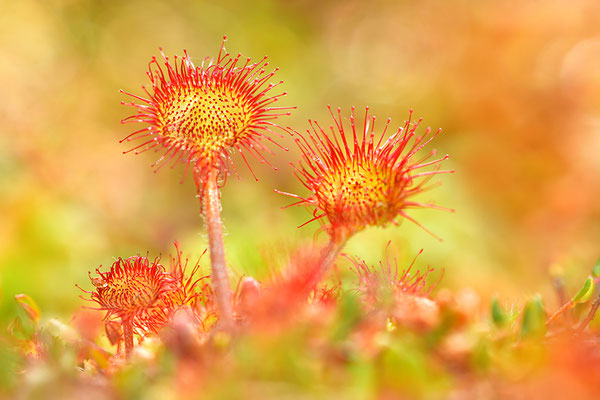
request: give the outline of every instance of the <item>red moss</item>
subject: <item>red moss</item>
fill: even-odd
[[[243,324],[252,323],[260,326],[281,329],[291,323],[296,323],[307,311],[311,306],[329,308],[336,304],[339,295],[341,291],[341,283],[339,282],[330,286],[318,284],[316,277],[320,258],[318,250],[304,248],[294,254],[284,269],[271,271],[269,279],[265,282],[260,284],[252,278],[246,277],[240,280],[235,296],[237,320]]]

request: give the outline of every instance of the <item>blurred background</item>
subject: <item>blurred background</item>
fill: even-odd
[[[177,239],[186,254],[196,261],[207,245],[193,182],[189,177],[180,185],[183,167],[154,173],[150,167],[159,154],[123,155],[128,146],[117,142],[134,129],[118,122],[135,111],[119,104],[127,98],[118,89],[141,94],[148,62],[161,46],[169,56],[187,51],[197,61],[217,55],[224,33],[228,51],[259,59],[266,54],[288,94],[279,105],[298,106],[291,116],[278,122],[304,132],[308,118],[330,125],[326,104],[342,107],[347,116],[351,106],[369,106],[380,122],[391,116],[393,128],[402,125],[412,107],[425,125],[445,130],[433,143],[441,154],[451,154],[444,166],[457,172],[436,178],[443,184],[421,198],[457,210],[453,213],[434,210],[412,210],[411,215],[444,240],[440,242],[407,220],[399,226],[363,231],[348,244],[345,252],[374,264],[385,258],[385,247],[402,268],[424,249],[415,266],[446,271],[441,287],[474,289],[485,300],[496,293],[504,302],[519,304],[537,291],[550,296],[550,307],[555,307],[548,270],[562,268],[569,288],[578,288],[600,254],[600,4],[596,0],[496,1],[403,1],[319,0],[202,1],[0,0],[0,83],[4,101],[0,102],[0,319],[7,322],[15,312],[14,294],[27,293],[40,304],[43,314],[69,316],[83,304],[76,283],[90,289],[87,272],[122,257],[149,252],[150,257],[172,253]],[[306,195],[288,164],[300,157],[287,137],[288,153],[276,149],[269,159],[279,171],[254,163],[258,184],[237,157],[240,180],[232,176],[223,191],[223,215],[227,229],[226,246],[234,277],[246,274],[261,278],[285,264],[290,253],[313,242],[318,223],[296,228],[311,217],[304,208],[280,209],[293,201],[273,189]]]

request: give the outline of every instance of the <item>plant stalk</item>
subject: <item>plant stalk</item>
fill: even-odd
[[[129,360],[132,354],[133,350],[133,330],[131,318],[125,317],[121,317],[125,346],[126,359]]]
[[[577,328],[576,331],[578,332],[582,332],[589,324],[593,319],[596,313],[600,307],[600,296],[598,296],[594,301],[586,317]]]
[[[208,234],[209,249],[211,264],[211,277],[216,300],[220,323],[223,329],[228,330],[232,330],[234,325],[233,318],[233,312],[230,286],[226,267],[223,234],[223,227],[220,213],[221,207],[219,196],[218,180],[218,170],[212,167],[202,185],[198,185],[199,191],[202,187],[201,198],[203,211]]]
[[[566,302],[568,303],[563,304],[555,313],[551,315],[545,323],[546,326],[550,325],[558,316],[562,314],[566,311],[570,309],[576,304],[571,301]]]
[[[347,242],[347,238],[344,238],[336,240],[335,241],[332,237],[327,245],[327,246],[322,249],[318,264],[313,273],[310,280],[309,285],[313,289],[321,280],[333,263]]]

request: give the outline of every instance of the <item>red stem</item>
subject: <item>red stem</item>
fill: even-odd
[[[557,317],[574,306],[575,305],[572,301],[568,301],[568,302],[564,304],[553,314],[549,317],[545,324],[547,326],[551,324]]]
[[[584,321],[581,322],[581,323],[576,330],[581,333],[589,324],[593,319],[597,311],[600,306],[600,296],[595,299],[589,312],[587,316]]]
[[[123,331],[125,346],[126,359],[130,360],[133,350],[133,331],[132,322],[130,318],[122,317],[122,323]]]
[[[326,247],[322,250],[318,265],[316,266],[309,282],[309,288],[312,289],[319,283],[335,260],[343,248],[347,241],[346,237],[336,240],[332,237]]]
[[[213,289],[215,294],[217,307],[221,326],[226,330],[231,330],[233,327],[233,312],[230,286],[226,267],[223,234],[223,227],[220,214],[221,210],[221,206],[219,198],[218,177],[218,169],[212,168],[209,172],[203,184],[197,187],[202,188],[202,207],[207,228],[211,263]]]

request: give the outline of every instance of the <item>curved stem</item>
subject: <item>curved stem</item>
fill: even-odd
[[[572,301],[568,301],[568,302],[562,305],[555,313],[551,315],[545,323],[546,326],[550,325],[557,317],[574,306],[575,305]]]
[[[133,329],[131,319],[129,318],[121,317],[125,346],[126,359],[130,360],[133,350]]]
[[[218,178],[218,170],[212,167],[202,185],[197,187],[202,189],[201,198],[203,211],[208,234],[209,249],[211,262],[211,277],[220,321],[224,329],[229,330],[233,328],[233,310],[232,306],[231,293],[225,260],[225,255],[223,237],[223,227],[220,214],[221,208],[217,178]]]

